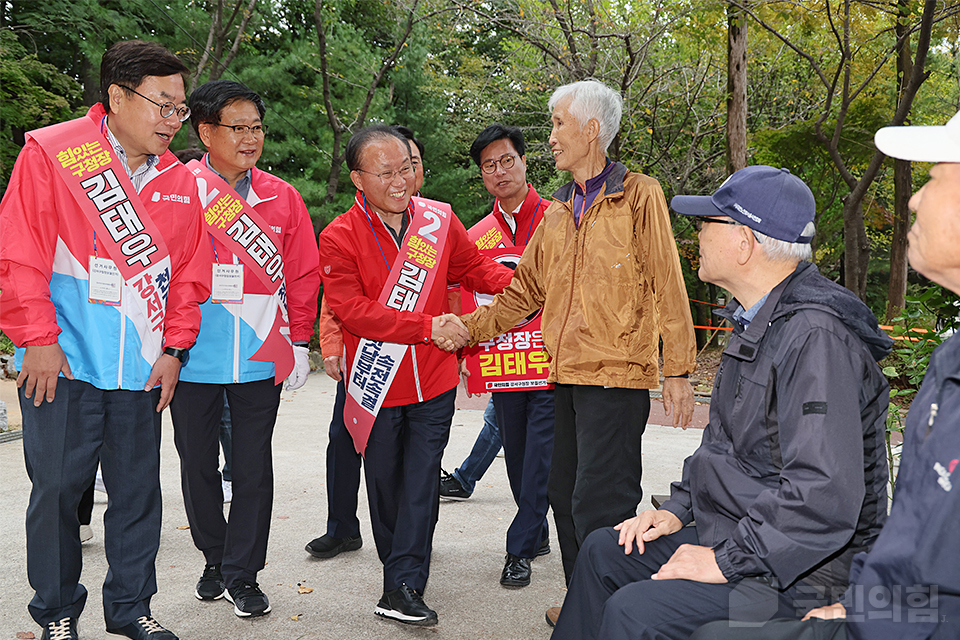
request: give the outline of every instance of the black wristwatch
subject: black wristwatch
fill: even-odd
[[[189,349],[185,349],[170,347],[166,347],[163,351],[164,354],[172,356],[179,360],[181,364],[181,366],[186,365],[189,359]]]

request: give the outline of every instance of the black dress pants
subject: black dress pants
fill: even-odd
[[[641,482],[641,440],[650,410],[649,390],[592,386],[556,384],[555,389],[555,423],[554,446],[548,486],[549,501],[553,510],[566,582],[570,582],[579,549],[588,534],[601,527],[613,526],[634,515],[642,497]]]
[[[550,537],[546,517],[549,506],[547,489],[553,446],[554,420],[554,390],[533,390],[493,393],[493,400],[502,441],[510,486],[518,509],[507,533],[506,552],[522,558],[535,558],[542,541]]]
[[[433,536],[439,513],[439,477],[442,454],[447,443],[455,407],[456,387],[431,399],[407,405],[381,408],[371,432],[365,454],[364,465],[372,528],[379,557],[384,567],[384,591],[396,590],[402,583],[422,593],[428,580]]]
[[[258,572],[264,567],[269,534],[273,495],[272,436],[279,406],[281,385],[275,385],[272,377],[266,380],[226,385],[179,382],[171,406],[175,443],[181,459],[181,479],[185,508],[195,545],[204,555],[206,564],[222,564],[222,572],[227,588],[233,587],[242,580],[255,581]],[[224,403],[224,390],[230,406],[232,418],[232,480],[233,494],[228,521],[223,516],[223,497],[219,471],[219,429]]]
[[[711,621],[731,619],[754,622],[790,617],[800,619],[808,609],[821,605],[811,596],[813,589],[800,583],[784,591],[777,591],[766,580],[747,578],[735,583],[711,584],[679,579],[650,580],[682,544],[699,545],[696,527],[685,527],[675,533],[646,543],[642,554],[636,546],[628,556],[618,542],[619,532],[609,527],[591,533],[582,547],[552,640],[687,640],[696,629]]]

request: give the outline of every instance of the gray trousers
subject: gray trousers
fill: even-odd
[[[162,415],[156,412],[160,391],[100,390],[85,382],[59,378],[54,402],[36,406],[20,392],[20,404],[23,417],[23,444],[26,469],[33,485],[26,516],[27,570],[30,583],[36,593],[28,606],[31,615],[40,626],[65,617],[80,617],[88,592],[79,582],[82,564],[77,508],[82,495],[96,472],[98,457],[110,502],[104,516],[104,548],[109,567],[102,590],[106,628],[121,627],[150,612],[150,599],[157,589],[155,563],[160,537],[162,503],[159,479],[159,450]]]

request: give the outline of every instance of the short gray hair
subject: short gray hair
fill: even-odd
[[[558,103],[569,97],[573,98],[568,108],[582,129],[592,118],[596,118],[600,124],[599,143],[605,152],[620,129],[623,97],[617,92],[596,80],[584,80],[561,86],[554,91],[548,103],[548,108],[552,114]]]
[[[791,262],[812,261],[812,247],[810,243],[792,243],[770,237],[753,230],[765,254],[770,260],[778,262]],[[805,237],[812,237],[815,233],[815,225],[811,220],[804,228],[801,235]]]

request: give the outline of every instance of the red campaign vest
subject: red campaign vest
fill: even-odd
[[[464,360],[471,375],[466,379],[469,393],[547,389],[554,387],[546,382],[549,372],[550,359],[543,346],[541,328],[542,312],[538,310],[532,317],[522,320],[510,330],[494,338],[463,350]],[[526,245],[514,245],[511,235],[497,215],[491,213],[471,228],[467,233],[483,254],[502,263],[518,263]],[[461,288],[462,313],[469,313],[481,305],[489,303],[492,297],[476,293],[466,288]],[[534,208],[530,215],[530,228],[523,234],[527,239],[532,233],[542,199],[531,189],[521,208],[524,209],[534,203]],[[494,205],[494,211],[499,211],[499,200]],[[524,231],[518,228],[518,238]]]
[[[250,271],[273,296],[277,306],[275,317],[267,338],[250,359],[275,363],[275,384],[279,384],[288,377],[294,366],[293,348],[289,336],[282,242],[266,221],[221,177],[199,160],[192,160],[186,166],[196,176],[200,198],[204,205],[203,218],[209,233],[242,261],[245,271]]]
[[[414,210],[407,235],[402,244],[378,301],[386,307],[400,311],[423,312],[429,293],[437,283],[437,277],[453,213],[450,204],[414,197],[410,200]],[[376,341],[362,338],[347,372],[344,421],[358,453],[364,454],[371,430],[384,400],[410,345]],[[445,280],[441,278],[439,286],[445,286]]]
[[[146,210],[124,167],[111,148],[104,148],[104,138],[93,119],[86,116],[74,120],[27,133],[27,138],[33,138],[48,156],[58,176],[64,181],[95,233],[96,242],[116,265],[126,286],[136,290],[135,303],[148,323],[140,336],[143,347],[158,358],[162,349],[167,296],[172,271],[169,252],[159,231]]]

